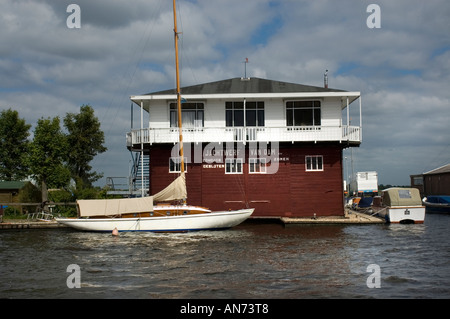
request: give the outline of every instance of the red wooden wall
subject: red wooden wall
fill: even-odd
[[[330,216],[340,216],[344,214],[343,201],[342,154],[342,145],[335,143],[318,144],[300,143],[279,144],[278,169],[276,174],[249,174],[248,155],[248,148],[245,149],[245,159],[243,174],[225,174],[224,163],[212,163],[212,168],[206,163],[189,163],[186,176],[188,192],[188,204],[204,206],[214,210],[224,210],[251,207],[255,208],[254,216],[286,216],[295,217]],[[154,194],[161,190],[176,178],[179,174],[169,173],[169,159],[173,145],[152,145],[150,149],[150,175],[151,193]],[[306,172],[305,159],[306,155],[323,155],[323,171]]]

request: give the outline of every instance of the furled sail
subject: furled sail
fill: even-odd
[[[112,199],[88,200],[78,200],[77,203],[80,217],[107,216],[116,216],[129,213],[141,213],[153,211],[153,202],[159,202],[186,199],[187,195],[185,176],[183,173],[167,187],[153,196],[136,198]]]
[[[161,191],[153,196],[153,200],[156,202],[160,202],[177,200],[186,199],[187,197],[187,191],[186,186],[185,175],[183,172],[178,178],[174,180],[171,184]]]

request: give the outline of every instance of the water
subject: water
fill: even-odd
[[[424,225],[348,225],[324,226],[301,225],[285,227],[275,224],[244,224],[227,231],[178,234],[122,233],[117,237],[102,233],[89,233],[66,229],[40,230],[4,230],[0,232],[0,298],[247,298],[450,298],[450,215],[427,215]],[[68,289],[67,280],[72,273],[66,271],[70,264],[79,264],[81,288]],[[366,272],[370,263],[379,265],[381,273],[380,288],[368,288],[367,281],[372,272]]]

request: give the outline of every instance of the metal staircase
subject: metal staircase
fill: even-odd
[[[133,161],[131,170],[130,175],[130,179],[131,183],[130,184],[132,193],[139,196],[142,192],[142,187],[144,190],[144,194],[148,194],[149,188],[149,164],[150,162],[149,155],[143,154],[140,152],[136,152],[134,157],[132,154]],[[142,155],[144,157],[141,159]]]
[[[143,193],[145,197],[149,190],[149,155],[142,155],[141,152],[131,152],[132,161],[130,171],[129,177],[107,177],[106,182],[109,189],[107,192],[108,195],[120,195],[128,197],[140,197]],[[142,193],[142,188],[144,190]]]

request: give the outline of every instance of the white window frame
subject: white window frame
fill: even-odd
[[[249,174],[266,174],[267,170],[266,169],[266,165],[267,163],[266,158],[249,158]]]
[[[181,158],[179,157],[170,157],[169,160],[169,173],[181,173]],[[185,156],[184,159],[185,173],[187,173],[187,159]],[[175,164],[173,165],[175,169],[173,171],[171,163],[172,162]]]
[[[226,158],[225,161],[225,174],[243,174],[243,159],[241,158]],[[228,167],[230,163],[231,165],[231,171],[228,171]],[[238,170],[238,162],[240,165],[240,170]]]
[[[324,171],[324,168],[323,155],[309,155],[305,156],[305,170],[308,172],[313,172]],[[322,159],[321,160],[319,163],[318,158]],[[308,161],[311,164],[309,165],[308,166]]]
[[[288,99],[290,100],[285,100],[285,116],[286,126],[290,128],[295,127],[321,127],[322,123],[322,108],[323,100],[321,99]],[[292,122],[293,121],[292,125],[288,125],[287,121],[288,119],[288,114],[290,111],[294,111],[295,109],[312,110],[312,121],[313,121],[312,125],[295,125],[294,113],[292,114],[293,118]],[[295,102],[312,102],[313,104],[311,107],[305,107],[295,106]],[[320,113],[319,123],[315,123],[315,117],[314,112],[318,110]],[[321,104],[318,106],[314,106],[314,101],[315,102],[319,102]],[[288,106],[289,102],[294,104],[292,106]]]

